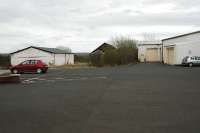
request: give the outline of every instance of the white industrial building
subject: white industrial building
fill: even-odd
[[[72,53],[67,53],[66,51],[54,48],[50,48],[40,47],[30,46],[30,47],[19,50],[10,54],[11,56],[11,65],[16,65],[24,61],[29,60],[35,59],[37,60],[41,60],[45,63],[49,65],[62,66],[60,65],[70,64],[74,64],[74,54]]]
[[[138,43],[138,58],[140,62],[161,62],[162,60],[161,54],[162,50],[162,45],[160,41],[142,41]]]
[[[162,40],[162,47],[163,51],[162,53],[163,59],[162,59],[165,64],[176,65],[177,65],[181,64],[184,57],[189,56],[200,56],[200,31],[196,31],[198,32],[194,32],[186,34],[173,37]]]

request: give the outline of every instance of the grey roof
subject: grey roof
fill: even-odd
[[[200,31],[197,31],[189,33],[176,36],[164,39],[161,41],[164,41],[177,38],[186,36],[194,34],[200,33]]]
[[[58,54],[65,54],[68,53],[64,50],[59,49],[55,48],[51,48],[41,47],[35,47],[35,48],[48,52]]]
[[[94,53],[99,50],[103,52],[105,52],[106,49],[116,49],[113,45],[106,43],[104,43],[97,48],[90,53]]]
[[[25,48],[12,53],[11,54],[17,53],[23,51],[27,49],[32,48],[38,49],[46,52],[57,54],[72,54],[74,53],[69,53],[64,50],[62,50],[55,48],[51,48],[41,47],[31,46],[26,48]]]

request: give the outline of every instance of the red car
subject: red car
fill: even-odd
[[[48,69],[48,66],[40,60],[28,60],[26,61],[25,61],[21,63],[18,65],[14,66],[10,68],[11,73],[17,74],[18,73],[25,73],[29,72],[34,73],[32,72],[36,73],[35,72],[39,74],[42,73],[46,73]]]

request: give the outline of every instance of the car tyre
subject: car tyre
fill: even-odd
[[[189,63],[189,67],[192,67],[193,65],[193,63]]]
[[[38,74],[41,74],[42,73],[42,69],[38,68],[37,71]]]
[[[44,75],[46,72],[47,74],[47,70],[43,70]]]

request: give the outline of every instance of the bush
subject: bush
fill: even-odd
[[[136,44],[137,44],[137,41],[128,37],[120,36],[122,37],[117,37],[112,40],[113,45],[117,47],[118,59],[119,62],[117,63],[121,65],[126,64],[132,63],[137,61],[138,59],[137,60],[138,54],[138,52]]]
[[[137,49],[137,45],[136,47],[137,41],[128,37],[120,36],[122,37],[116,37],[111,40],[113,45],[117,48],[119,49],[120,48],[132,48]]]
[[[104,65],[104,53],[102,52],[98,52],[90,54],[90,61],[91,65],[100,67]]]
[[[137,52],[138,54],[137,49],[133,48],[125,47],[121,47],[123,48],[118,48],[117,52],[118,54],[118,60],[119,60],[118,64],[127,64],[135,62],[138,60],[137,57]]]
[[[104,65],[109,65],[113,66],[119,64],[118,61],[119,63],[118,52],[116,49],[111,49],[113,50],[107,51],[105,52],[103,57],[104,59]]]
[[[75,62],[85,63],[89,63],[90,61],[90,59],[89,54],[87,55],[75,55],[75,60],[74,58]]]
[[[112,44],[117,48],[115,49],[107,49],[103,51],[105,52],[99,51],[97,52],[91,56],[90,55],[91,64],[97,66],[103,66],[108,65],[112,66],[117,65],[121,65],[133,63],[138,61],[138,50],[136,45],[137,43],[136,41],[130,38],[126,37],[117,37],[112,40]]]
[[[4,68],[8,68],[10,65],[10,56],[8,55],[0,55],[0,67]]]

